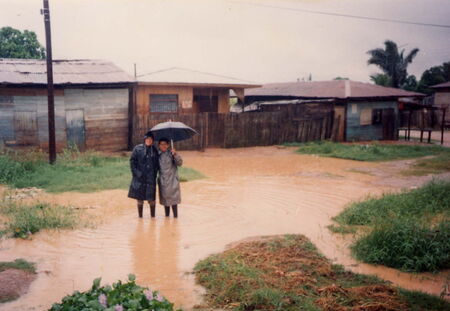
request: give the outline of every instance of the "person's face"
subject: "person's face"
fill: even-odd
[[[167,151],[169,146],[170,145],[166,142],[164,141],[160,141],[162,142],[159,142],[159,149],[163,152]]]
[[[150,137],[146,137],[144,142],[146,146],[151,146],[153,143],[153,139]]]

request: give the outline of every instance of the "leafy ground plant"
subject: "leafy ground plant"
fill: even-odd
[[[332,264],[328,259],[321,255],[310,241],[302,235],[287,235],[280,237],[266,237],[256,241],[242,243],[222,253],[211,256],[197,263],[194,270],[197,282],[207,288],[206,301],[210,307],[247,311],[248,310],[307,310],[311,311],[326,310],[352,311],[359,310],[382,310],[401,311],[405,310],[426,311],[449,310],[450,304],[444,300],[426,294],[399,289],[375,277],[353,273],[345,270],[342,266]],[[420,299],[422,304],[415,304]]]
[[[450,218],[450,181],[442,180],[434,180],[420,188],[395,194],[386,194],[379,198],[370,198],[352,204],[342,212],[334,218],[338,224],[332,232],[344,232],[350,228],[363,228],[362,232],[356,235],[356,239],[351,247],[354,255],[357,259],[370,263],[381,264],[407,271],[419,272],[424,271],[437,271],[450,267]]]
[[[79,211],[69,207],[56,205],[52,205],[45,203],[40,203],[32,205],[28,205],[16,202],[10,202],[4,201],[0,203],[0,215],[2,215],[4,219],[3,223],[0,227],[0,236],[6,235],[18,238],[27,238],[31,235],[45,229],[71,229],[83,225],[83,220]]]
[[[49,311],[73,311],[77,310],[92,311],[170,311],[174,311],[174,305],[157,292],[136,284],[134,275],[130,274],[127,282],[119,281],[111,285],[101,286],[101,278],[95,279],[90,290],[83,292],[76,291],[71,295],[64,297],[60,303],[53,304]]]
[[[432,155],[438,155],[445,154],[450,155],[450,148],[438,146],[406,145],[384,144],[377,143],[365,144],[343,144],[324,141],[322,142],[298,143],[287,143],[286,146],[298,146],[299,148],[296,152],[303,154],[313,154],[325,157],[331,157],[363,161],[384,161],[422,157]]]
[[[59,156],[55,165],[48,164],[46,160],[45,154],[36,152],[24,153],[8,153],[0,154],[0,182],[17,188],[34,187],[45,189],[49,192],[63,192],[68,191],[91,192],[110,189],[128,189],[131,180],[131,176],[128,157],[122,156],[108,156],[95,152],[90,151],[82,153],[75,150],[66,150]],[[190,168],[181,167],[179,170],[181,181],[188,181],[205,177],[200,173]]]

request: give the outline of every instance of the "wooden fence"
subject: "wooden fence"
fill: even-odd
[[[136,116],[134,120],[133,140],[134,144],[140,143],[145,132],[158,123],[170,120],[182,122],[196,130],[199,134],[188,140],[176,143],[176,147],[181,150],[202,150],[208,147],[214,147],[227,148],[272,145],[280,144],[286,142],[302,142],[322,140],[333,138],[339,129],[332,124],[336,124],[333,111],[322,112],[305,116],[297,111],[291,111],[244,113],[239,114],[233,113],[226,114],[212,113],[182,114],[155,114],[147,116]]]

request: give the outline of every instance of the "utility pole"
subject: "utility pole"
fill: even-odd
[[[53,70],[52,63],[52,55],[51,36],[50,17],[49,4],[48,0],[43,0],[44,9],[41,11],[44,16],[45,29],[46,39],[46,50],[47,72],[47,82],[48,104],[48,115],[49,137],[49,163],[54,164],[56,160],[56,153],[55,130],[55,120],[54,97]]]
[[[137,78],[137,70],[136,63],[134,63],[134,77]]]

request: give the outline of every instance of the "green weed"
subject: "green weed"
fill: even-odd
[[[379,143],[365,144],[343,144],[323,141],[321,142],[299,143],[287,143],[286,146],[297,146],[300,148],[296,152],[303,154],[315,154],[321,156],[355,160],[362,161],[384,161],[422,157],[430,155],[436,155],[445,154],[450,155],[450,148],[438,146],[397,145],[388,145]]]
[[[90,192],[111,189],[128,189],[131,179],[131,175],[129,165],[129,159],[126,157],[110,156],[104,156],[96,152],[89,152],[81,153],[74,149],[66,149],[60,155],[55,165],[48,164],[44,157],[39,153],[21,155],[17,153],[0,154],[0,182],[17,188],[34,187],[42,188],[50,192],[63,192],[67,191]],[[196,170],[190,168],[180,167],[179,172],[181,181],[189,181],[205,177]]]
[[[1,272],[8,269],[17,269],[26,271],[34,273],[36,272],[35,264],[19,258],[20,259],[17,259],[12,262],[0,262],[0,272]]]
[[[40,203],[33,205],[26,205],[10,202],[3,202],[0,206],[0,213],[8,219],[0,232],[0,236],[4,235],[8,235],[19,238],[25,238],[44,229],[65,229],[74,228],[81,225],[79,212],[73,208],[62,206],[53,206],[49,204]]]

